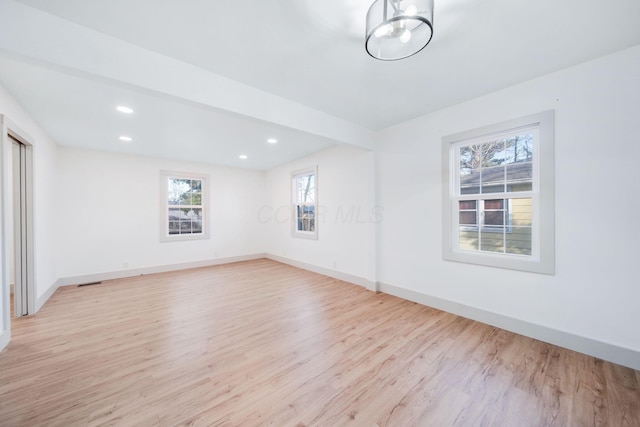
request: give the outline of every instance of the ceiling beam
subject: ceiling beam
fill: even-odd
[[[313,134],[351,145],[369,149],[374,148],[374,133],[370,130],[317,110],[241,83],[167,56],[159,54],[47,13],[12,1],[1,1],[0,6],[0,49],[60,69],[73,71],[98,77],[119,84],[182,99]]]

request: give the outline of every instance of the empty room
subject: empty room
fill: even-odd
[[[235,2],[123,0],[0,0],[0,269],[0,426],[640,426],[640,166],[640,33],[638,0],[543,0],[292,0]]]

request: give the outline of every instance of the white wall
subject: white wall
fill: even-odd
[[[265,252],[275,256],[320,267],[335,276],[347,278],[372,288],[375,280],[375,254],[374,161],[374,152],[346,146],[336,146],[266,172],[266,203],[260,211],[260,221],[266,227]],[[314,166],[318,166],[318,240],[295,238],[291,235],[292,194],[291,172]]]
[[[340,274],[368,286],[377,280],[398,290],[464,306],[507,319],[528,324],[603,343],[634,352],[620,363],[639,367],[640,288],[636,270],[640,229],[636,226],[640,203],[638,196],[640,145],[636,124],[640,111],[640,46],[488,95],[382,131],[377,154],[353,147],[337,146],[263,173],[201,164],[57,147],[0,86],[0,110],[34,139],[36,284],[40,298],[49,293],[56,279],[111,273],[146,268],[265,253]],[[442,261],[441,249],[441,136],[547,110],[556,109],[556,276],[549,276]],[[159,242],[159,211],[160,169],[210,174],[212,215],[210,240],[183,242]],[[291,237],[291,171],[318,165],[320,215],[318,241]],[[7,303],[3,292],[0,307],[0,318],[6,318]],[[560,343],[589,353],[572,342]]]
[[[58,154],[58,245],[56,251],[59,277],[64,285],[75,277],[166,266],[262,253],[262,231],[257,219],[257,211],[263,203],[264,172],[219,167],[202,164],[60,147]],[[209,174],[210,239],[178,242],[160,242],[160,174],[161,170]]]
[[[54,237],[55,223],[55,193],[56,185],[55,180],[56,154],[57,148],[55,144],[41,129],[38,125],[21,107],[5,88],[0,85],[0,113],[31,138],[33,142],[33,151],[34,161],[33,166],[34,192],[33,197],[34,207],[34,266],[36,294],[40,300],[52,290],[57,277],[54,255],[56,249]],[[9,303],[7,299],[8,293],[8,274],[9,265],[5,259],[2,275],[2,286],[3,292],[0,292],[0,319],[4,319],[2,323],[0,333],[7,334],[9,330],[8,315]],[[3,167],[2,176],[4,192],[3,218],[7,219],[9,204],[7,185],[9,181],[7,164],[11,161],[8,157],[11,153],[11,144],[4,144],[2,155],[2,163]],[[0,247],[1,259],[4,259],[6,246]],[[2,336],[0,336],[0,348],[2,348]],[[12,232],[7,229],[5,233]]]
[[[624,363],[640,367],[640,308],[640,282],[638,274],[640,231],[638,224],[640,171],[640,132],[638,128],[640,89],[640,46],[537,79],[431,114],[383,131],[380,136],[378,159],[378,203],[384,205],[384,219],[378,226],[378,281],[417,295],[424,295],[466,306],[630,350]],[[443,261],[441,250],[441,137],[447,135],[550,109],[556,110],[556,275],[551,276]]]

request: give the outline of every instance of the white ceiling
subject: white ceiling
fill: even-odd
[[[394,62],[375,61],[364,52],[364,16],[371,0],[257,0],[244,2],[144,0],[0,0],[5,30],[0,27],[0,81],[60,144],[190,159],[263,170],[339,142],[371,147],[373,131],[566,67],[640,44],[640,2],[636,0],[534,0],[435,0],[434,37],[430,45],[414,57]],[[110,115],[114,102],[130,101],[140,113],[126,120]],[[124,148],[114,144],[114,134],[134,132],[135,142]],[[283,145],[266,146],[265,138],[277,135]],[[246,150],[250,161],[238,162],[237,153]]]

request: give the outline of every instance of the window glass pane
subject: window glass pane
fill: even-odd
[[[201,193],[202,187],[202,180],[195,180],[179,178],[168,178],[168,205],[201,205],[202,201],[202,197]]]
[[[505,144],[505,164],[510,164],[515,162],[515,137],[511,137],[506,139]]]
[[[168,178],[168,205],[176,205],[183,204],[183,197],[184,193],[190,189],[190,180],[177,178]]]
[[[504,225],[504,212],[500,210],[501,211],[486,211],[484,215],[484,225]]]
[[[192,180],[191,181],[191,187],[190,191],[191,195],[191,205],[196,205],[194,206],[202,205],[202,182],[203,181],[194,179]]]
[[[459,209],[462,210],[474,210],[476,209],[477,201],[475,200],[467,200],[465,201],[460,201],[459,204]]]
[[[480,250],[484,251],[493,252],[497,252],[504,253],[504,227],[483,227],[481,235]]]
[[[514,137],[513,141],[514,153],[514,163],[523,162],[527,162],[532,160],[533,156],[533,134],[525,134]]]
[[[179,226],[180,235],[181,234],[191,234],[191,225],[190,221],[180,221]]]
[[[512,254],[531,255],[532,249],[531,227],[511,227],[511,232],[506,234],[506,253]]]
[[[504,192],[505,174],[505,168],[501,166],[494,167],[488,168],[482,170],[482,193],[487,193]]]
[[[459,234],[459,248],[465,250],[479,250],[479,243],[478,239],[479,233],[477,230],[469,230],[464,227],[460,227]]]
[[[297,203],[314,203],[315,199],[315,175],[305,175],[297,178],[296,185]]]
[[[532,163],[527,162],[525,163],[516,163],[508,165],[506,169],[507,173],[507,177],[508,191],[512,192],[519,191],[532,191]]]
[[[177,221],[170,221],[169,224],[169,234],[179,234],[180,227],[180,223]]]
[[[304,212],[305,216],[312,218],[314,217],[315,211],[315,206],[313,205],[307,205],[305,206],[304,207]]]
[[[202,204],[202,197],[201,193],[193,193],[191,196],[191,205],[196,206],[201,206]]]
[[[532,198],[519,198],[517,199],[509,199],[509,206],[510,224],[514,226],[532,226]]]
[[[531,161],[533,157],[533,135],[529,133],[525,134],[514,136],[507,139],[506,144],[506,163],[514,163]]]
[[[480,150],[480,145],[472,145],[460,147],[459,153],[460,163],[460,169],[475,169],[479,168],[480,164],[479,157],[477,157]]]
[[[180,218],[180,211],[177,209],[169,209],[169,221],[178,221]]]
[[[504,200],[502,199],[491,199],[489,200],[485,200],[484,202],[484,206],[485,210],[502,209],[504,208]]]
[[[314,176],[310,176],[309,179],[309,183],[310,183],[306,190],[305,195],[304,202],[307,203],[314,203],[315,199],[315,180]]]
[[[460,194],[478,194],[480,187],[480,169],[463,169],[460,173]]]
[[[303,229],[304,205],[297,205],[296,208],[296,213],[297,229],[298,231],[302,231]]]
[[[496,166],[504,164],[506,154],[505,147],[505,140],[499,140],[497,141],[490,142],[482,144],[483,154],[483,158],[482,167],[484,168]]]
[[[459,214],[459,224],[462,225],[476,225],[477,223],[477,216],[475,211],[461,211]]]
[[[312,218],[305,218],[304,223],[305,231],[309,231],[311,232],[315,231],[315,220]]]
[[[315,231],[315,205],[297,205],[297,231]]]
[[[169,234],[187,234],[202,233],[202,226],[203,212],[202,208],[183,208],[179,209],[169,209]]]

